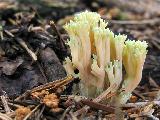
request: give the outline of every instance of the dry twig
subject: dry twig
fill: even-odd
[[[27,120],[38,108],[43,104],[41,104],[37,105],[26,117],[22,120]]]
[[[16,39],[19,44],[25,49],[35,62],[36,60],[37,62],[37,57],[35,53],[31,50],[29,49],[27,45],[22,39],[18,38]]]
[[[54,29],[58,36],[59,41],[60,39],[60,44],[62,48],[62,49],[66,49],[66,48],[63,38],[62,38],[60,33],[57,28],[54,22],[55,21],[50,21],[50,24],[53,29]]]
[[[125,104],[121,107],[131,107],[129,108],[134,107],[136,107],[134,108],[144,106],[150,103],[152,103],[156,105],[160,106],[160,101],[152,101],[150,102],[143,102],[129,103]]]
[[[0,112],[0,119],[3,120],[14,120],[11,118],[7,115]]]
[[[113,84],[113,86],[110,86],[107,90],[100,94],[97,98],[93,99],[93,102],[99,102],[103,100],[105,97],[106,99],[106,97],[110,92],[112,90],[116,87],[116,84]],[[87,112],[90,107],[88,106],[84,106],[84,107],[79,110],[78,109],[75,113],[74,111],[75,116],[77,116],[85,112]],[[109,98],[108,96],[107,98]],[[110,97],[111,97],[111,96],[110,95]]]
[[[70,75],[66,77],[59,80],[58,80],[44,84],[45,85],[41,85],[37,87],[36,87],[31,90],[26,91],[25,93],[15,99],[15,101],[17,101],[30,95],[35,92],[38,92],[44,90],[52,90],[50,89],[54,90],[58,88],[60,88],[66,85],[72,81],[73,81],[73,76]]]
[[[8,105],[7,97],[6,96],[4,91],[2,91],[4,94],[1,96],[0,97],[3,105],[6,113],[10,113],[11,111],[10,107]]]

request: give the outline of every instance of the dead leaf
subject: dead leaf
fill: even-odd
[[[23,60],[22,59],[18,59],[14,61],[6,61],[0,62],[0,67],[3,73],[7,75],[13,75],[17,69],[23,62]]]

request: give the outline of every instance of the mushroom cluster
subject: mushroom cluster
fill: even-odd
[[[65,68],[68,73],[80,78],[80,82],[79,86],[81,95],[88,97],[92,97],[93,98],[97,96],[112,85],[117,85],[110,92],[117,92],[123,89],[123,90],[118,96],[121,102],[121,103],[125,103],[129,99],[132,92],[138,85],[142,77],[142,71],[146,56],[147,52],[146,48],[148,46],[146,42],[142,41],[128,40],[126,35],[115,35],[112,31],[107,28],[107,22],[104,21],[98,13],[86,11],[75,15],[74,19],[65,25],[64,28],[68,33],[70,38],[67,43],[71,51],[71,60],[68,56],[63,64]],[[79,73],[77,74],[73,71],[78,68]],[[123,75],[122,69],[124,66],[125,74]]]

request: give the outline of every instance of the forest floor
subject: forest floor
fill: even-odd
[[[160,31],[160,1],[158,0],[111,0],[55,0],[25,0],[27,1],[19,0],[0,0],[0,79],[0,120],[10,120],[14,119],[19,120],[65,120],[67,119],[72,120],[99,120],[118,119],[117,116],[123,115],[127,119],[134,119],[138,120],[145,119],[158,120],[160,117]],[[66,76],[66,72],[62,64],[65,57],[70,55],[69,50],[65,43],[68,37],[67,33],[63,29],[64,24],[73,19],[73,15],[78,12],[84,11],[85,10],[94,11],[99,13],[108,23],[108,27],[115,33],[123,33],[127,34],[129,39],[142,40],[147,41],[149,45],[147,57],[145,63],[141,82],[137,88],[133,92],[131,99],[123,106],[119,110],[119,115],[115,114],[117,108],[112,105],[108,105],[101,103],[95,102],[82,96],[74,95],[71,94],[73,84],[80,81],[70,76]]]

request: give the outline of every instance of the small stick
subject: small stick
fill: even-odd
[[[71,110],[69,113],[71,116],[72,120],[78,120],[78,119]]]
[[[21,100],[23,98],[28,96],[32,93],[44,90],[55,89],[60,87],[63,86],[67,85],[67,84],[73,80],[73,76],[70,75],[66,77],[59,80],[58,80],[44,84],[45,85],[41,85],[32,89],[33,90],[28,90],[20,96],[15,99],[15,101]]]
[[[55,21],[50,21],[50,26],[54,29],[58,36],[58,38],[60,41],[61,46],[64,50],[65,48],[65,44],[63,38],[62,38],[60,33],[57,28],[54,22]]]
[[[0,112],[0,120],[14,120],[12,118],[7,115]]]
[[[59,86],[63,86],[67,84],[73,80],[73,76],[70,75],[66,77],[59,80],[58,80],[44,84],[45,85],[41,85],[32,89],[31,92],[31,93],[36,92],[43,90],[50,89],[55,89],[61,87]]]
[[[37,57],[35,53],[30,50],[27,45],[22,39],[18,38],[16,38],[16,40],[28,53],[32,58],[34,61],[37,61]],[[12,37],[15,37],[10,31],[6,30],[3,31],[8,35]]]
[[[99,102],[103,100],[109,93],[109,91],[110,93],[112,89],[113,90],[116,86],[116,84],[114,84],[107,89],[107,90],[100,94],[97,98],[93,99],[93,102]],[[74,111],[75,116],[77,116],[84,112],[87,112],[90,107],[88,106],[84,106],[84,107],[79,110],[78,109],[75,113]]]
[[[22,40],[22,39],[18,38],[16,39],[19,44],[25,49],[35,62],[36,60],[37,62],[37,57],[35,53],[29,49],[25,42]]]
[[[145,97],[142,95],[136,90],[134,90],[133,93],[142,99],[145,100]]]
[[[4,39],[3,34],[3,28],[4,27],[0,26],[0,37],[2,41]]]
[[[44,29],[43,28],[39,26],[33,27],[34,26],[29,26],[28,30],[29,32],[33,32],[44,31]]]
[[[115,110],[113,107],[109,106],[99,103],[87,100],[82,100],[81,102],[84,104],[96,109],[105,111],[111,113],[113,113]]]
[[[39,113],[36,119],[36,120],[40,120],[40,118],[45,108],[45,105],[43,105],[42,108]]]
[[[1,97],[0,95],[0,97],[2,101],[2,103],[4,107],[6,113],[10,113],[11,111],[11,110],[8,105],[6,98],[3,94]]]
[[[63,113],[60,119],[60,120],[64,120],[67,113],[68,112],[71,110],[72,106],[69,106]]]
[[[110,93],[112,89],[113,90],[116,86],[116,84],[114,84],[111,86],[97,97],[97,98],[94,99],[93,102],[99,102],[103,100],[109,93],[109,91]]]
[[[8,31],[11,32],[12,34],[15,33],[16,33],[20,30],[18,28],[14,28],[16,29],[12,29]]]
[[[141,109],[137,108],[132,108],[125,111],[128,113],[133,113]]]
[[[6,98],[5,92],[3,91],[2,90],[3,94],[4,95],[0,96],[0,97],[3,105],[6,113],[10,113],[11,111],[10,107],[8,106],[8,102]]]
[[[156,105],[160,106],[160,101],[152,101],[150,102],[143,102],[129,103],[125,104],[121,107],[131,107],[129,108],[134,107],[136,107],[134,108],[144,106],[150,103],[152,103]]]
[[[2,30],[1,32],[0,30],[0,36],[2,41],[4,39],[3,34]]]
[[[6,114],[7,116],[12,118],[16,116],[16,112],[14,111]]]
[[[21,100],[21,99],[26,97],[30,95],[31,91],[32,90],[27,90],[26,92],[16,98],[14,101],[17,101]]]
[[[14,37],[14,36],[10,31],[6,30],[3,31],[8,35],[12,37]]]
[[[11,107],[18,108],[22,107],[22,105],[17,104],[9,102],[8,101],[8,105]],[[9,112],[9,114],[10,114],[10,113]]]
[[[28,114],[26,116],[23,120],[27,120],[38,108],[43,104],[40,104],[38,105]]]

